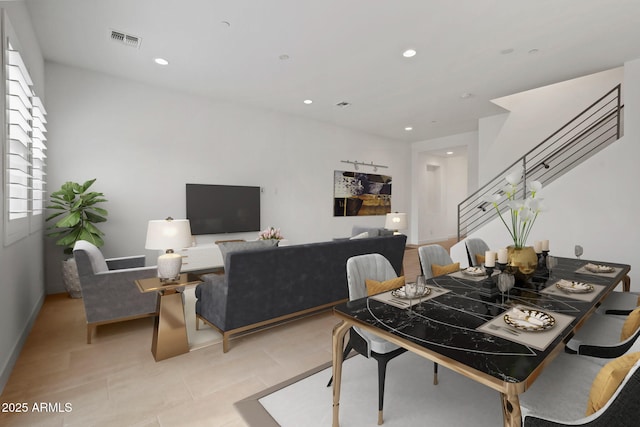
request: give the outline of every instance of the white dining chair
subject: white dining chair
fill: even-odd
[[[601,427],[627,427],[636,426],[640,417],[640,401],[637,397],[640,392],[640,361],[636,361],[619,385],[603,405],[594,412],[587,415],[587,409],[590,403],[592,389],[596,378],[615,381],[605,375],[610,371],[587,359],[578,356],[561,353],[550,363],[527,391],[519,396],[524,427],[578,426]],[[624,375],[617,371],[614,375]]]
[[[489,247],[485,241],[479,238],[470,238],[465,240],[466,245],[469,258],[470,265],[475,267],[481,265],[478,261],[476,257],[478,255],[485,256],[485,252],[489,250]]]
[[[444,266],[453,264],[452,258],[446,250],[442,246],[435,244],[432,245],[420,246],[418,250],[419,259],[423,275],[428,279],[434,277],[434,275],[431,266],[433,264]]]
[[[349,339],[343,355],[343,361],[352,349],[365,357],[375,359],[378,364],[378,425],[383,424],[384,389],[387,363],[394,358],[407,351],[406,349],[393,344],[377,335],[353,326],[349,331]],[[380,254],[367,254],[348,258],[346,266],[348,287],[350,300],[360,299],[367,296],[366,280],[386,281],[398,277],[388,260]],[[332,377],[327,386],[332,384]]]
[[[637,308],[624,318],[594,313],[576,333],[566,345],[565,352],[591,357],[596,364],[605,364],[611,359],[621,356],[631,351],[637,351],[635,347],[637,341],[640,336],[640,308]]]

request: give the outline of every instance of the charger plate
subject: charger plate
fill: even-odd
[[[538,310],[528,309],[521,309],[525,316],[537,319],[543,323],[542,325],[535,325],[511,315],[509,312],[504,315],[504,322],[508,325],[519,330],[531,332],[544,331],[553,328],[556,322],[555,318],[547,313]]]
[[[574,281],[561,280],[556,283],[556,287],[561,290],[568,293],[589,293],[594,291],[594,286],[586,283]]]
[[[482,276],[486,275],[486,273],[484,269],[480,267],[469,267],[463,270],[462,269],[463,274],[471,276]]]
[[[589,263],[584,266],[585,269],[593,273],[610,273],[614,271],[615,270],[613,267],[605,265],[599,264],[595,264]]]
[[[431,293],[431,289],[429,287],[425,287],[425,289],[423,293],[419,295],[416,295],[410,298],[406,295],[404,286],[399,288],[392,291],[391,290],[391,295],[396,298],[403,299],[415,299],[422,298],[430,294]]]

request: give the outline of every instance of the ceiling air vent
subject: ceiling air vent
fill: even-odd
[[[110,38],[114,41],[130,47],[139,48],[141,42],[141,38],[133,35],[127,34],[123,32],[115,30],[111,30]]]

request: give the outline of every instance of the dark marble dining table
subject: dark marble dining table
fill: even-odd
[[[501,393],[505,426],[521,426],[521,413],[518,395],[526,391],[545,367],[560,352],[564,351],[565,345],[608,295],[620,282],[628,283],[630,266],[616,263],[565,258],[556,258],[559,264],[550,271],[541,265],[529,279],[518,283],[504,296],[495,290],[498,270],[489,278],[468,278],[460,274],[442,276],[428,279],[427,283],[431,290],[430,297],[408,309],[395,306],[369,296],[334,306],[334,315],[342,321],[333,330],[333,426],[339,426],[340,382],[345,334],[353,325],[383,337],[389,341],[481,383]],[[565,318],[564,327],[556,325],[555,338],[542,350],[518,341],[522,336],[503,334],[497,335],[477,329],[500,317],[514,306],[525,307]],[[557,291],[556,283],[561,279],[598,285],[590,301],[577,299],[575,295]],[[612,274],[585,273],[584,266],[590,262],[615,268]]]

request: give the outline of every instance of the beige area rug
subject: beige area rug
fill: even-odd
[[[445,368],[440,367],[439,384],[433,386],[433,363],[408,351],[390,362],[387,369],[384,411],[384,427],[426,426],[455,426],[494,427],[503,425],[500,394],[493,390]],[[332,426],[332,388],[325,387],[331,375],[330,362],[317,368],[241,401],[236,402],[235,406],[250,427],[271,427]],[[345,427],[375,426],[377,422],[377,362],[357,354],[344,362],[340,406],[340,426]]]
[[[200,322],[200,329],[196,331],[195,324],[196,324],[195,307],[196,300],[195,293],[195,286],[190,286],[185,288],[183,292],[184,300],[185,318],[190,351],[196,350],[222,342],[222,334],[203,322]]]

